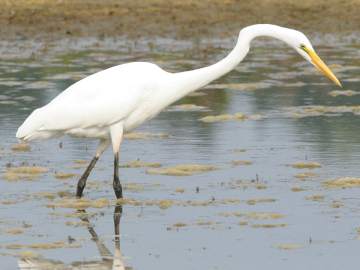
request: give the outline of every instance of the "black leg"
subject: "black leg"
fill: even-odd
[[[119,153],[116,153],[114,157],[114,172],[113,187],[115,194],[117,198],[118,199],[123,198],[122,191],[122,187],[119,178],[119,171],[118,167],[119,159]]]
[[[77,187],[76,193],[76,197],[81,198],[83,193],[84,187],[85,189],[87,179],[91,171],[94,167],[99,158],[100,157],[95,156],[91,161],[90,163],[81,177],[78,182]]]

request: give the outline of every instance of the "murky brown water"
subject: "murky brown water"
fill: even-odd
[[[114,40],[111,46],[87,42],[58,47],[50,52],[24,58],[5,56],[0,67],[1,164],[0,237],[1,269],[13,269],[20,265],[33,269],[111,269],[115,260],[135,269],[336,269],[346,266],[349,270],[357,264],[358,236],[360,210],[359,179],[340,179],[340,186],[326,184],[327,180],[342,177],[359,177],[360,137],[360,110],[359,51],[357,46],[339,41],[317,47],[320,55],[333,67],[344,86],[344,90],[353,90],[350,96],[328,94],[337,89],[291,50],[272,42],[258,43],[243,63],[234,71],[196,95],[185,98],[139,129],[140,133],[125,141],[121,154],[121,180],[125,187],[126,199],[120,223],[120,245],[115,241],[113,216],[115,204],[112,186],[112,156],[109,150],[104,154],[90,178],[81,206],[87,208],[86,213],[76,211],[72,197],[78,177],[95,151],[96,143],[92,141],[65,138],[32,144],[30,152],[21,146],[14,146],[16,129],[33,109],[46,103],[70,84],[91,73],[116,64],[138,60],[152,61],[173,72],[208,65],[226,53],[232,45],[231,40],[185,43],[165,39],[158,44],[144,43],[133,45]],[[210,170],[193,174],[194,167],[173,167],[181,164],[203,164]],[[38,172],[15,172],[7,167],[38,166]]]

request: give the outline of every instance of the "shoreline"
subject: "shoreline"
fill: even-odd
[[[65,0],[60,1],[44,0],[22,0],[12,1],[0,0],[2,7],[0,11],[0,22],[2,26],[0,30],[0,39],[5,40],[26,40],[31,39],[48,41],[74,37],[92,37],[100,39],[111,37],[123,36],[129,39],[137,39],[145,37],[156,38],[188,39],[193,38],[226,38],[232,36],[245,26],[257,23],[270,23],[298,29],[307,33],[343,33],[357,31],[360,27],[360,0],[352,0],[344,2],[332,0],[305,0],[301,1],[287,0],[256,0],[252,1],[214,0],[193,1],[189,0],[178,1],[150,0],[145,2],[137,0],[124,0],[120,2],[115,0],[96,1],[92,0],[73,1]]]

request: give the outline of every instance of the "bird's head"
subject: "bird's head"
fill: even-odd
[[[341,87],[342,86],[340,82],[334,74],[330,69],[321,59],[315,51],[309,40],[302,32],[290,29],[287,29],[291,31],[288,35],[287,42],[290,46],[294,48],[303,58],[312,64],[322,73],[337,85]]]
[[[242,29],[239,36],[239,41],[243,40],[248,40],[250,45],[251,40],[257,37],[262,36],[266,36],[275,38],[283,41],[293,48],[305,59],[312,64],[321,72],[327,77],[335,83],[336,85],[341,86],[341,84],[334,74],[330,69],[320,58],[315,51],[309,40],[302,32],[292,29],[275,25],[269,24],[255,24]]]

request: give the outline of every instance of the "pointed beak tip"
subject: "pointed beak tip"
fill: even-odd
[[[332,81],[338,86],[342,88],[342,84],[330,69],[320,58],[316,53],[316,52],[312,50],[308,50],[307,52],[309,55],[313,64],[314,64],[316,68]]]
[[[341,88],[343,88],[343,86],[341,82],[335,77],[335,79],[333,80],[335,84]]]

